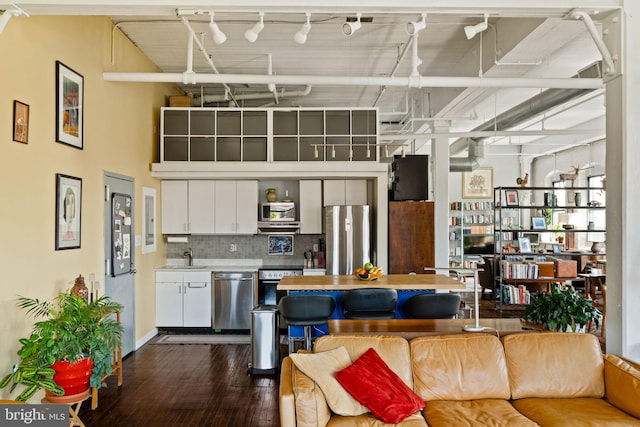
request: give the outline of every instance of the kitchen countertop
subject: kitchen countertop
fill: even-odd
[[[162,271],[227,271],[242,272],[249,271],[254,272],[258,270],[263,264],[261,259],[193,259],[193,266],[186,265],[186,261],[181,259],[168,259],[166,265],[155,270]]]

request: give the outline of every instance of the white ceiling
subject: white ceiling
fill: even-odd
[[[196,44],[193,53],[193,71],[198,75],[267,75],[270,56],[273,75],[321,77],[351,77],[349,84],[313,84],[308,96],[286,96],[306,89],[305,78],[289,79],[276,85],[278,99],[270,95],[266,84],[243,83],[179,84],[184,91],[196,95],[224,95],[225,91],[238,98],[248,94],[263,94],[260,100],[238,100],[241,106],[380,107],[381,132],[427,133],[437,117],[454,132],[469,131],[515,105],[541,92],[543,88],[416,87],[370,84],[367,79],[381,77],[407,78],[412,72],[413,47],[411,37],[405,32],[406,22],[419,20],[421,12],[427,12],[427,25],[417,38],[417,56],[422,62],[417,71],[424,77],[438,76],[498,78],[569,78],[602,57],[582,21],[566,18],[577,4],[585,4],[583,10],[590,13],[599,29],[599,20],[615,8],[616,1],[518,0],[473,1],[469,0],[430,1],[425,11],[424,1],[405,0],[401,7],[390,0],[366,1],[305,1],[283,0],[270,1],[268,7],[258,0],[237,0],[233,2],[211,1],[176,2],[140,0],[100,2],[96,1],[33,1],[16,4],[31,15],[52,14],[106,15],[164,73],[182,73],[188,69],[189,32],[175,10],[192,9],[196,14],[183,13],[212,64],[208,63]],[[604,93],[597,89],[571,107],[547,112],[545,117],[532,117],[528,124],[517,128],[533,130],[577,129],[574,136],[512,136],[487,140],[489,146],[528,143],[527,153],[553,152],[570,144],[602,137],[604,133]],[[341,29],[347,17],[355,17],[357,12],[371,19],[350,37],[343,34]],[[465,36],[463,28],[483,21],[483,13],[489,13],[489,29],[469,41]],[[248,42],[242,34],[258,21],[258,12],[265,12],[264,28],[255,43]],[[215,20],[228,38],[224,44],[214,45],[209,27],[210,12],[215,12]],[[300,45],[292,38],[305,21],[305,12],[311,12],[311,27],[306,44]],[[9,9],[13,6],[0,0],[0,9]],[[211,105],[228,106],[229,101]]]

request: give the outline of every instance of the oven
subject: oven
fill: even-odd
[[[287,276],[301,276],[303,272],[302,266],[289,267],[281,266],[274,266],[272,267],[263,267],[258,270],[258,304],[277,305],[282,296],[286,295],[286,291],[277,291],[276,287],[282,277]]]

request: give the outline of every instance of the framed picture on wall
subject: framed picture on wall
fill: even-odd
[[[463,172],[462,177],[462,198],[493,198],[493,168],[489,167],[482,168],[477,168],[476,170],[469,172]]]
[[[16,100],[14,100],[14,112],[13,135],[13,140],[17,142],[28,143],[29,117],[29,105]]]
[[[56,61],[56,141],[70,145],[83,150],[83,107],[84,95],[83,76],[79,74],[59,61]]]
[[[56,199],[55,244],[55,250],[73,249],[80,248],[81,236],[81,212],[82,182],[81,178],[60,174],[56,174]]]

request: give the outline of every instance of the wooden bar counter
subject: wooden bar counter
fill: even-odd
[[[418,274],[414,275],[402,274],[388,274],[374,281],[367,281],[361,280],[353,275],[298,276],[286,276],[281,279],[277,286],[277,290],[286,291],[309,291],[313,290],[322,291],[341,291],[362,288],[392,288],[400,291],[405,290],[427,290],[450,289],[466,289],[465,284],[460,282],[445,275],[433,274]]]
[[[475,319],[406,319],[372,320],[329,319],[328,325],[329,333],[334,334],[371,334],[398,335],[408,339],[420,336],[431,335],[444,335],[460,333],[477,333],[463,331],[464,325],[475,325]],[[478,323],[486,328],[483,332],[502,336],[514,333],[520,333],[533,330],[521,322],[519,318],[483,318]]]

